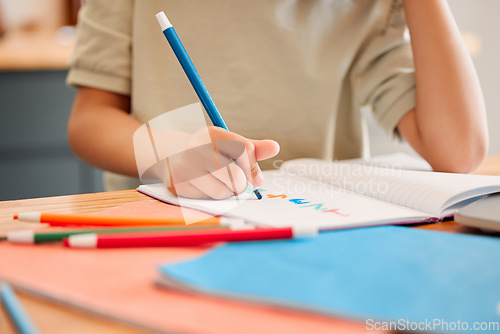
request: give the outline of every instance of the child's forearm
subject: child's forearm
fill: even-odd
[[[405,13],[411,37],[416,73],[416,107],[403,118],[398,125],[398,129],[408,142],[438,171],[465,172],[471,171],[480,163],[487,151],[487,130],[484,103],[478,79],[474,67],[466,49],[447,3],[443,0],[404,0]]]
[[[170,152],[168,166],[158,165],[158,169],[147,175],[167,181],[169,187],[175,186],[174,191],[179,195],[192,198],[211,198],[220,199],[227,198],[235,193],[242,193],[247,187],[247,180],[258,186],[262,184],[263,177],[257,162],[275,156],[279,151],[279,145],[271,140],[251,140],[223,129],[210,126],[191,134],[173,131],[155,131],[154,135],[157,148],[161,147],[156,158],[165,159],[164,155]],[[130,102],[128,97],[92,88],[80,88],[74,104],[68,127],[70,145],[76,154],[85,161],[99,168],[135,177],[138,175],[134,151],[134,134],[141,125],[138,121],[129,116]],[[143,154],[152,149],[148,136],[146,140],[136,140],[136,146]],[[232,160],[237,160],[238,165],[234,164]]]
[[[73,151],[82,159],[90,164],[99,168],[134,177],[138,177],[133,148],[133,134],[141,124],[136,120],[129,116],[129,98],[125,96],[90,88],[80,88],[75,101],[68,125],[68,137]]]

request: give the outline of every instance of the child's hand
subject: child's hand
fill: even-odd
[[[178,153],[168,157],[165,166],[168,172],[164,176],[164,183],[170,191],[179,196],[201,199],[203,198],[224,199],[244,192],[249,182],[256,186],[262,185],[263,177],[257,161],[271,158],[279,152],[279,145],[273,140],[252,140],[217,127],[210,126],[184,138],[183,149]]]

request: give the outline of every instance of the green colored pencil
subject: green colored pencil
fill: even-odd
[[[7,241],[14,243],[37,244],[42,243],[57,242],[72,235],[90,233],[116,233],[137,232],[158,231],[181,230],[219,229],[228,227],[223,226],[187,226],[185,227],[156,227],[124,228],[109,228],[87,229],[83,229],[66,231],[48,232],[37,232],[33,230],[25,230],[8,232],[7,237]]]

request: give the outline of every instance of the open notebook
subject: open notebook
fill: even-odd
[[[250,188],[242,195],[225,200],[194,200],[173,196],[162,184],[142,185],[137,190],[162,201],[204,211],[212,214],[243,218],[249,223],[265,226],[279,227],[300,224],[317,224],[321,230],[339,229],[388,224],[403,224],[435,221],[452,214],[460,207],[482,196],[500,191],[500,177],[442,173],[384,168],[367,165],[324,161],[313,159],[299,159],[284,163],[279,170],[264,172],[265,181],[261,191],[263,200],[256,200]]]

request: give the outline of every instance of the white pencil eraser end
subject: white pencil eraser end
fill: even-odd
[[[18,243],[33,243],[34,241],[34,231],[30,230],[22,230],[20,231],[14,231],[10,232],[7,234],[7,238],[9,242]]]
[[[299,238],[314,237],[318,235],[318,227],[313,225],[297,225],[292,227],[293,235],[294,238]]]
[[[157,19],[159,24],[160,24],[162,31],[163,31],[173,26],[171,24],[163,11],[160,12],[156,14],[156,16]]]
[[[98,240],[97,234],[91,233],[81,234],[69,236],[68,241],[69,246],[75,248],[95,248],[97,245],[97,238]]]
[[[17,215],[19,221],[36,222],[40,222],[41,220],[41,212],[22,212]]]

